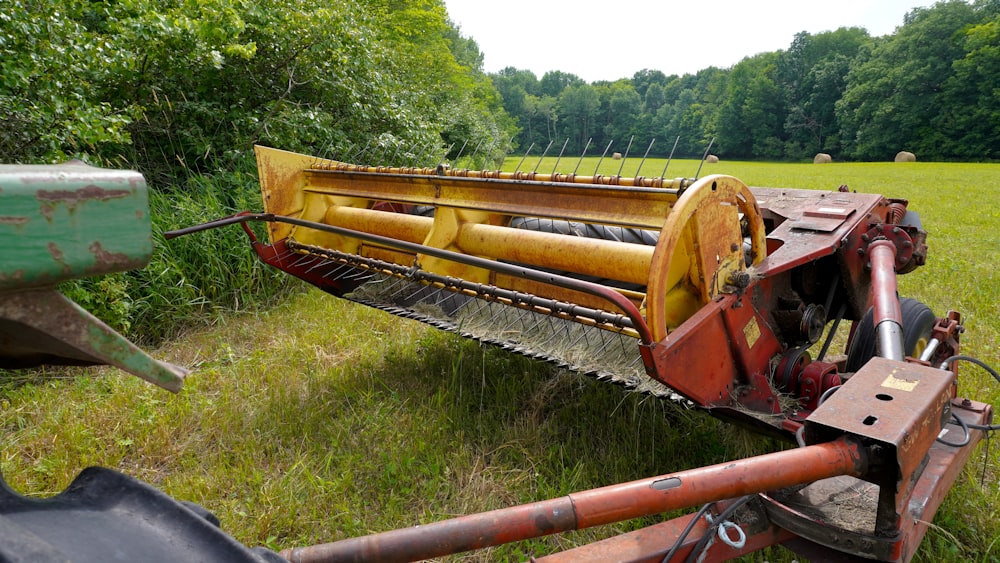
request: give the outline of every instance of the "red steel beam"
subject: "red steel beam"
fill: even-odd
[[[282,551],[281,555],[293,563],[309,563],[376,560],[386,562],[415,561],[636,518],[842,475],[861,476],[867,469],[867,453],[851,439],[840,438],[834,441],[585,491],[558,498],[337,542]]]

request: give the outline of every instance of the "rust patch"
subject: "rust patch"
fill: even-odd
[[[48,245],[48,249],[54,260],[61,263],[64,261],[64,254],[55,243],[51,242]]]
[[[10,274],[0,271],[0,283],[13,282],[17,282],[21,281],[24,277],[24,269],[19,269]]]
[[[19,226],[28,223],[29,219],[28,217],[20,216],[0,216],[0,224]]]
[[[45,190],[38,190],[36,198],[43,201],[55,203],[63,202],[69,205],[74,205],[80,201],[85,200],[107,200],[131,196],[131,191],[122,189],[114,190],[108,190],[95,185],[89,185],[73,191],[67,190],[57,190],[53,191]]]
[[[107,252],[102,246],[100,242],[94,241],[87,249],[95,256],[96,262],[95,268],[104,272],[106,267],[129,269],[135,264],[126,253]]]
[[[108,190],[95,185],[89,185],[75,190],[39,190],[34,197],[42,202],[41,212],[48,220],[52,220],[52,214],[57,204],[64,203],[71,212],[82,202],[93,200],[102,201],[129,197],[133,194],[131,190],[122,189]]]
[[[64,259],[65,257],[63,253],[56,243],[50,242],[48,245],[49,254],[53,257],[54,261],[62,265],[63,274],[68,276],[72,274],[72,269],[70,265],[66,263]]]

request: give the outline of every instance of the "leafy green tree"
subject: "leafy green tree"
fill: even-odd
[[[82,23],[87,15],[87,5],[82,2],[8,0],[0,12],[0,162],[55,162],[108,147],[120,147],[130,142],[127,125],[136,115],[135,107],[118,107],[101,99],[99,84],[106,76],[115,54],[113,45]]]
[[[544,74],[539,82],[539,95],[545,95],[558,98],[563,91],[571,86],[586,84],[585,82],[577,76],[573,74],[560,71],[549,71]]]
[[[775,75],[778,53],[762,53],[743,60],[735,65],[730,75],[725,99],[719,109],[718,124],[720,153],[745,158],[777,159],[783,157],[784,133],[783,126],[787,112],[779,89],[775,81]]]
[[[658,83],[651,83],[647,89],[643,101],[643,111],[647,114],[655,114],[658,109],[665,103],[666,99],[664,89],[662,85]]]
[[[635,73],[631,79],[631,84],[643,99],[647,96],[648,89],[654,85],[658,85],[661,88],[667,84],[671,78],[666,75],[660,70],[643,69]]]
[[[846,78],[851,63],[863,45],[870,43],[871,39],[866,30],[859,28],[841,28],[835,31],[812,35],[805,32],[797,34],[789,49],[780,53],[776,70],[776,79],[785,98],[788,114],[784,126],[787,138],[786,155],[791,158],[810,157],[818,152],[839,153],[835,105],[842,95],[846,85]]]
[[[869,54],[863,52],[850,71],[843,97],[838,101],[836,110],[846,153],[851,157],[864,160],[886,160],[900,150],[910,150],[930,159],[939,156],[941,143],[947,140],[944,132],[935,127],[936,118],[943,108],[941,93],[955,73],[953,62],[965,56],[964,27],[978,23],[977,9],[965,2],[954,0],[937,4],[929,8],[917,8],[907,14],[903,24],[895,34],[875,43]]]
[[[600,101],[597,91],[593,86],[585,83],[577,83],[564,89],[558,99],[558,115],[563,131],[563,136],[570,140],[568,150],[576,151],[582,151],[588,140],[593,136],[597,129]]]
[[[946,133],[940,149],[945,157],[967,160],[994,160],[1000,158],[1000,13],[1000,3],[982,6],[988,18],[992,11],[993,17],[979,24],[967,27],[961,32],[965,53],[963,57],[954,61],[952,67],[954,74],[944,82],[942,96],[942,111],[935,120],[935,124]]]
[[[635,142],[644,147],[649,141],[639,129],[642,112],[642,101],[639,94],[628,81],[623,80],[612,84],[609,88],[608,104],[603,127],[604,137],[600,140],[607,139],[615,139],[619,144],[626,143],[631,136],[639,135]]]

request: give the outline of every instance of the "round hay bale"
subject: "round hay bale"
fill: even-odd
[[[718,163],[719,161],[719,157],[715,155],[708,155],[705,160],[708,163]]]
[[[829,154],[825,153],[817,153],[814,158],[813,163],[816,164],[821,164],[832,163],[832,158]]]
[[[613,160],[621,160],[622,158],[622,154],[619,152],[614,152],[612,156]]]
[[[911,152],[905,151],[901,151],[896,154],[894,162],[916,162],[916,156]]]

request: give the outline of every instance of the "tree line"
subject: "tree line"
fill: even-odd
[[[514,127],[488,77],[483,72],[480,48],[451,22],[441,0],[147,0],[6,0],[0,15],[0,162],[50,162],[76,157],[140,170],[164,186],[189,173],[211,173],[233,169],[254,143],[347,157],[429,161],[443,156],[448,145],[467,142],[484,145],[513,136]]]
[[[631,142],[633,151],[646,150],[653,141],[652,154],[666,155],[676,147],[676,155],[700,156],[714,138],[713,152],[729,158],[783,160],[811,159],[816,153],[830,153],[834,159],[875,161],[891,159],[900,150],[912,151],[925,160],[983,161],[1000,159],[1000,0],[948,1],[910,11],[893,34],[874,38],[864,28],[852,27],[816,34],[798,33],[787,50],[751,55],[728,69],[709,67],[694,74],[668,75],[658,70],[642,70],[630,78],[588,84],[573,74],[553,70],[539,78],[530,71],[509,67],[489,76],[503,98],[503,105],[521,129],[516,138],[518,149],[539,154],[545,147],[570,154],[599,154],[606,149],[623,153]]]
[[[0,13],[0,163],[56,163],[75,157],[97,165],[139,170],[149,183],[154,252],[146,269],[64,283],[60,289],[117,329],[146,342],[172,336],[190,325],[214,320],[220,312],[265,306],[289,291],[288,277],[256,260],[238,229],[220,229],[207,236],[193,236],[164,241],[162,232],[261,207],[252,147],[255,143],[353,161],[437,164],[452,145],[481,146],[476,160],[484,161],[507,150],[493,141],[512,138],[516,128],[482,67],[481,50],[450,21],[441,0],[58,0],[4,0]]]

